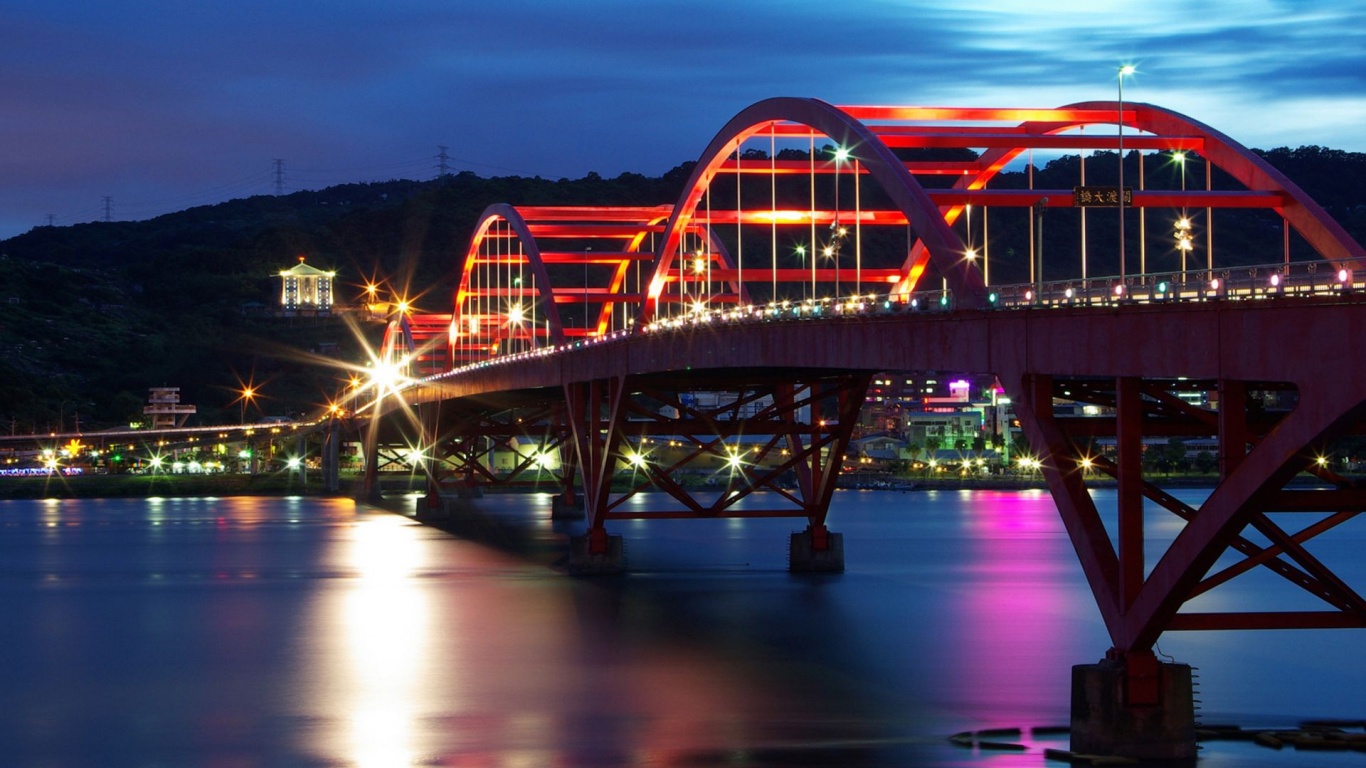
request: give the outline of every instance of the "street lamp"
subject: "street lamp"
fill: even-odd
[[[1121,283],[1124,282],[1126,271],[1125,260],[1125,211],[1123,128],[1123,80],[1126,75],[1134,74],[1135,69],[1134,65],[1126,64],[1118,68],[1117,82],[1118,90],[1117,110],[1119,167],[1118,172],[1119,229],[1119,255]]]

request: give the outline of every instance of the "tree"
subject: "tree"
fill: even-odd
[[[1213,453],[1207,450],[1201,450],[1195,456],[1192,464],[1193,468],[1197,473],[1206,474],[1213,472],[1217,469],[1217,460]]]

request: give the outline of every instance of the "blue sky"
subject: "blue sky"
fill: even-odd
[[[283,159],[286,192],[354,181],[434,177],[439,144],[449,147],[451,170],[577,178],[592,170],[609,177],[627,171],[655,175],[696,156],[718,129],[741,108],[769,96],[813,96],[838,104],[1044,106],[1115,97],[1115,70],[1122,63],[1135,63],[1139,72],[1125,83],[1125,98],[1175,108],[1253,147],[1316,145],[1366,152],[1366,4],[1356,0],[1309,2],[1239,0],[1106,2],[1102,0],[984,0],[962,10],[940,0],[848,0],[842,4],[801,0],[505,0],[495,3],[460,0],[199,0],[3,0],[0,20],[0,238],[49,221],[62,225],[102,219],[107,195],[114,220],[133,219],[275,190],[274,159]]]

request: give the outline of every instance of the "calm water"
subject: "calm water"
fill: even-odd
[[[1065,737],[1032,740],[1024,754],[980,753],[948,744],[948,733],[991,727],[1066,724],[1071,665],[1098,660],[1109,644],[1051,501],[1042,492],[846,492],[838,493],[829,524],[845,535],[847,574],[809,579],[786,573],[787,534],[801,526],[789,520],[639,522],[615,526],[625,539],[632,574],[615,580],[574,580],[553,569],[563,529],[546,521],[544,496],[494,496],[479,502],[489,518],[462,526],[464,538],[345,500],[247,498],[0,502],[0,714],[0,764],[18,766],[516,766],[1043,766],[1041,746],[1066,746]],[[1366,717],[1359,631],[1173,634],[1163,637],[1161,651],[1199,667],[1203,721],[1286,727],[1308,717]],[[1270,752],[1248,744],[1207,744],[1203,766],[1361,765],[1361,754]],[[1362,584],[1363,533],[1340,531],[1313,550],[1352,583]],[[1202,608],[1229,607],[1253,595],[1288,599],[1274,578],[1232,583]],[[1154,525],[1153,549],[1177,527]]]

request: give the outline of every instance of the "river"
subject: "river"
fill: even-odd
[[[52,768],[83,766],[360,766],[1042,766],[1044,747],[1066,747],[1066,736],[1030,736],[1030,727],[1067,724],[1071,665],[1099,660],[1109,642],[1050,497],[1040,491],[848,491],[837,492],[828,523],[845,536],[846,574],[811,577],[786,573],[787,535],[802,526],[795,520],[639,521],[612,526],[625,540],[630,574],[619,578],[575,580],[555,569],[562,538],[581,524],[551,524],[544,495],[498,495],[477,502],[486,517],[460,526],[460,536],[345,499],[244,497],[240,498],[0,501],[0,653],[6,673],[0,696],[0,765]],[[1160,652],[1198,667],[1201,721],[1289,728],[1304,718],[1366,718],[1366,667],[1355,657],[1360,631],[1172,633],[1161,638]],[[1277,752],[1245,743],[1213,742],[1202,750],[1202,766],[1361,765],[1362,754]],[[1349,526],[1313,548],[1352,585],[1366,577],[1362,532]],[[1206,596],[1202,610],[1294,598],[1274,577],[1247,577]],[[956,746],[945,738],[956,731],[1020,726],[1027,751],[1006,753]],[[1148,549],[1154,557],[1178,526],[1153,514]]]

